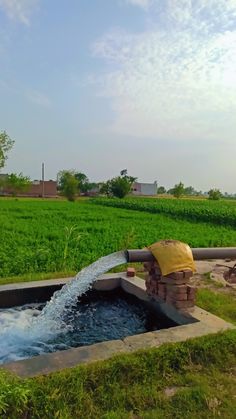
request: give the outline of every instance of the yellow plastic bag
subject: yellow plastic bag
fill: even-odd
[[[189,270],[196,271],[191,248],[186,244],[176,240],[164,240],[155,243],[148,247],[157,261],[160,267],[163,276],[171,273],[180,271],[185,270]]]

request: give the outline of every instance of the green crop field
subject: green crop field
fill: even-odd
[[[200,221],[220,225],[236,227],[236,200],[221,201],[197,200],[183,199],[179,200],[175,199],[132,198],[120,200],[121,199],[108,199],[101,198],[94,200],[94,203],[101,205],[147,212],[155,214],[164,214],[169,215],[175,218],[198,222]]]
[[[94,261],[99,257],[121,249],[130,248],[141,248],[161,239],[169,238],[182,240],[194,247],[223,246],[236,246],[236,231],[232,226],[235,221],[235,204],[226,202],[188,201],[142,199],[114,200],[84,200],[73,203],[62,201],[0,199],[0,277],[4,278],[22,275],[41,273],[46,277],[46,273],[72,273]],[[107,207],[103,205],[124,206],[130,209],[122,208]],[[197,217],[202,207],[205,222],[202,222],[203,216]],[[154,211],[159,205],[163,206],[163,211]],[[208,222],[206,217],[207,211],[209,215]],[[171,210],[167,211],[168,205]]]

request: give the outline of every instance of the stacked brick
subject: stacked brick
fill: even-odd
[[[147,272],[146,279],[146,286],[148,295],[158,300],[162,300],[180,310],[190,309],[188,308],[194,307],[196,298],[196,288],[188,284],[189,279],[192,277],[193,273],[191,270],[185,270],[178,272],[174,272],[166,276],[162,276],[160,269],[157,262],[148,262],[144,263],[144,267]]]

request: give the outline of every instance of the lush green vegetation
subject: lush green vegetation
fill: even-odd
[[[4,131],[0,132],[0,169],[2,169],[5,165],[5,163],[8,157],[8,152],[10,151],[14,144],[14,140],[12,140],[6,132],[7,131]]]
[[[234,418],[236,409],[235,388],[236,335],[235,331],[230,331],[223,334],[213,335],[176,344],[165,344],[160,347],[125,355],[119,355],[108,361],[95,363],[87,366],[82,366],[47,376],[24,380],[11,377],[4,373],[0,373],[0,417],[13,419],[34,418],[59,418],[64,419],[81,418],[128,419],[155,418],[212,418],[220,416],[226,418]]]
[[[71,274],[99,258],[114,251],[131,247],[141,248],[158,240],[168,238],[177,239],[187,242],[193,247],[222,246],[236,246],[236,231],[231,227],[217,226],[212,224],[192,222],[180,219],[176,220],[169,216],[160,214],[116,208],[108,208],[84,200],[73,203],[62,201],[0,199],[0,278],[23,275],[22,280],[31,278],[37,272],[37,278],[43,278],[39,273],[45,274],[59,272],[59,275]],[[152,205],[153,200],[137,200],[119,201],[107,199],[99,202],[114,204],[118,202],[133,205]],[[178,201],[168,201],[167,205],[178,211]],[[191,209],[193,204],[188,200]],[[201,204],[196,203],[199,209]]]
[[[126,168],[125,170],[120,171],[120,176],[111,179],[104,183],[100,189],[100,192],[108,196],[111,196],[119,198],[123,198],[130,193],[132,186],[136,179],[135,177],[129,176],[128,175]]]
[[[235,371],[236,355],[236,331],[222,333],[180,343],[164,345],[160,347],[125,355],[119,355],[110,360],[79,367],[38,378],[22,380],[0,370],[0,415],[1,419],[50,418],[68,419],[79,418],[103,419],[210,418],[221,417],[234,418],[236,407],[235,391],[236,381]],[[191,222],[185,219],[184,210],[175,220],[173,214],[167,212],[163,214],[152,212],[152,201],[156,205],[156,200],[134,199],[133,202],[148,205],[150,210],[135,210],[123,208],[109,208],[86,201],[81,201],[73,203],[62,201],[15,200],[0,200],[0,273],[3,284],[6,276],[19,275],[8,279],[8,283],[17,279],[39,279],[58,275],[71,274],[101,256],[122,248],[133,247],[142,247],[162,238],[173,238],[187,242],[192,246],[219,246],[236,245],[236,233],[229,222],[224,226],[217,226],[213,222],[205,223],[193,218]],[[234,297],[215,293],[207,289],[201,289],[198,294],[198,305],[236,324]],[[171,208],[181,208],[181,204],[192,209],[192,201],[168,201]],[[224,214],[223,207],[234,211],[234,204],[220,203],[216,202],[216,207],[219,214]],[[205,202],[198,201],[196,206],[204,208]],[[126,204],[127,200],[117,201]],[[105,200],[110,203],[115,200]]]
[[[93,201],[97,204],[111,207],[122,208],[147,212],[155,214],[165,214],[175,218],[188,220],[195,222],[203,222],[212,223],[218,225],[236,227],[236,201],[220,201],[218,202],[206,200],[194,200],[186,199],[178,200],[174,199],[132,198],[128,198],[123,200],[115,199],[98,198]]]
[[[197,296],[197,305],[206,310],[220,317],[229,322],[236,324],[236,308],[235,310],[236,303],[236,299],[234,295],[227,295],[214,291],[204,288],[199,288]]]

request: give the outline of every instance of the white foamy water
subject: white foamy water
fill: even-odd
[[[126,263],[126,258],[124,252],[117,252],[101,258],[92,264],[82,270],[60,290],[55,292],[41,312],[36,305],[28,305],[23,311],[21,307],[4,310],[0,310],[0,363],[3,363],[25,358],[35,355],[51,351],[51,342],[58,335],[62,335],[69,331],[71,327],[65,320],[72,308],[76,305],[78,298],[89,290],[92,284],[100,275],[121,264]]]

